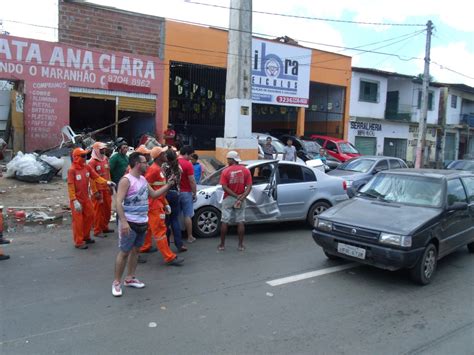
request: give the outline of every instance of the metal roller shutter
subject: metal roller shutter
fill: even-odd
[[[355,145],[359,152],[363,155],[376,155],[376,138],[372,137],[355,137]]]
[[[148,99],[128,97],[118,97],[118,110],[123,111],[143,112],[152,113],[156,112],[156,100],[152,99]]]
[[[99,94],[91,93],[90,93],[70,92],[70,96],[73,97],[88,98],[92,99],[107,100],[114,100],[115,102],[115,96]]]

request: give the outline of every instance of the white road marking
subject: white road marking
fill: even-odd
[[[265,282],[271,286],[279,286],[285,284],[303,280],[336,272],[356,267],[361,264],[355,263],[350,263],[348,264],[342,265],[318,270],[304,273],[273,280]]]

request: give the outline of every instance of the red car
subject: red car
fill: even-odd
[[[354,157],[362,156],[359,152],[351,143],[347,141],[342,139],[319,135],[311,135],[310,138],[314,140],[318,143],[324,148],[325,148],[328,154],[336,158],[342,162],[344,162]]]

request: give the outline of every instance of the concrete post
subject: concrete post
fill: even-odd
[[[252,29],[252,0],[231,0],[230,7],[230,14],[228,44],[228,53],[226,87],[225,125],[224,134],[224,138],[216,138],[216,158],[222,162],[226,161],[225,156],[229,150],[237,150],[243,160],[250,159],[257,159],[258,155],[258,143],[256,139],[252,139],[252,113],[251,90],[251,74]]]

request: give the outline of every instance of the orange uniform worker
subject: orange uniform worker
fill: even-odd
[[[70,205],[72,212],[72,220],[73,236],[75,247],[79,249],[88,249],[87,244],[91,244],[95,242],[90,236],[90,232],[93,222],[93,207],[89,192],[89,181],[91,177],[95,183],[103,185],[114,185],[113,183],[99,176],[90,166],[86,164],[87,151],[80,148],[75,148],[72,154],[73,161],[68,173],[67,181]]]
[[[154,237],[158,248],[163,257],[165,262],[170,265],[180,265],[184,260],[171,251],[167,239],[166,231],[167,232],[165,219],[166,213],[171,212],[167,201],[164,194],[161,197],[152,199],[151,197],[149,200],[149,210],[148,214],[149,226],[145,238],[144,244],[140,250],[140,252],[146,252],[152,247],[152,236]],[[145,178],[154,190],[158,190],[166,185],[166,179],[164,174],[161,169],[161,165],[167,160],[165,152],[167,151],[168,147],[154,147],[151,151],[151,158],[153,159],[153,163],[148,169],[145,175]]]
[[[97,184],[92,180],[90,183],[92,193],[94,197],[93,201],[94,217],[94,236],[97,237],[101,236],[106,237],[103,233],[112,233],[115,231],[109,228],[109,224],[111,215],[112,197],[112,193],[109,187],[103,185]],[[111,180],[110,169],[108,159],[105,154],[106,144],[97,141],[92,147],[92,156],[89,165],[98,175],[107,180]]]

